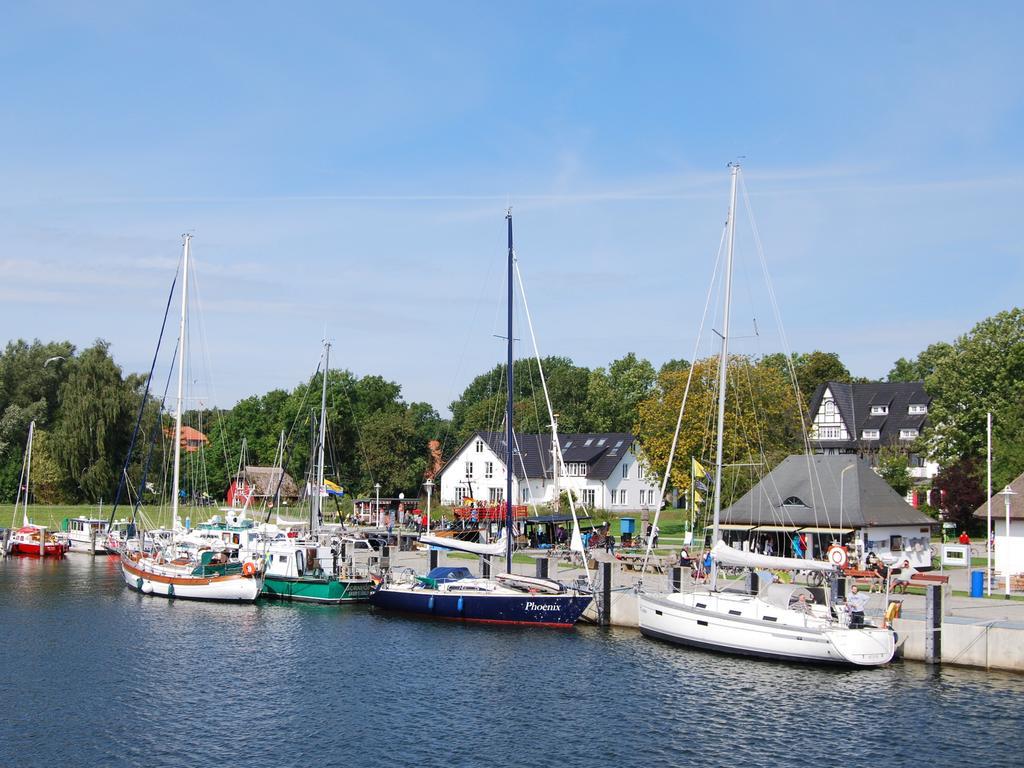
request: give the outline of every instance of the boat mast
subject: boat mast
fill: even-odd
[[[186,314],[188,291],[188,277],[191,234],[184,234],[183,239],[183,274],[181,307],[179,327],[179,352],[174,445],[174,459],[172,493],[172,529],[179,528],[180,451],[181,445],[185,351]]]
[[[316,484],[313,506],[313,519],[311,523],[311,530],[318,530],[321,518],[322,502],[322,495],[324,487],[324,474],[326,423],[326,412],[327,378],[329,367],[329,360],[330,342],[324,340],[324,368],[322,384],[322,393],[319,428],[317,457]]]
[[[506,573],[512,573],[513,539],[512,525],[513,521],[512,501],[514,461],[513,398],[513,302],[514,298],[513,275],[513,233],[511,207],[506,212],[508,239],[507,290],[507,393],[506,416],[506,440],[507,444],[506,467]]]
[[[30,525],[28,514],[28,509],[30,482],[32,455],[35,421],[30,422],[26,457],[25,478],[25,491],[23,511],[23,525],[26,526]]]
[[[740,167],[736,161],[729,165],[731,172],[731,190],[727,237],[728,242],[725,275],[722,340],[719,365],[716,461],[715,468],[715,482],[713,516],[713,535],[712,546],[716,545],[720,536],[720,520],[725,408],[726,402],[726,388],[731,300],[737,192],[737,179]]]

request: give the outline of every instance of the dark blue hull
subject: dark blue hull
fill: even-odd
[[[592,600],[592,596],[575,594],[555,595],[530,594],[514,595],[499,595],[475,593],[461,594],[443,593],[429,589],[411,591],[380,588],[373,592],[370,599],[371,604],[382,609],[452,620],[565,627],[573,626],[577,622]]]

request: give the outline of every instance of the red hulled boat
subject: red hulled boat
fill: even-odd
[[[12,554],[39,557],[63,557],[69,548],[68,542],[46,533],[46,529],[28,524],[19,529],[12,534],[9,545]]]

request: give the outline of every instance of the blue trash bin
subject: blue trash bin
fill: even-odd
[[[981,598],[984,594],[984,572],[977,570],[971,572],[971,581],[970,596],[973,598]]]
[[[635,533],[636,519],[624,517],[620,519],[620,533],[623,535],[631,535]]]

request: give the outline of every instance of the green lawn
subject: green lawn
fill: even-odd
[[[104,504],[101,511],[100,505],[30,505],[28,510],[30,522],[53,529],[59,529],[64,518],[83,516],[94,518],[109,519],[112,505]],[[22,513],[20,507],[15,513],[14,504],[2,504],[0,508],[0,527],[8,527],[14,518],[14,527],[19,527],[22,523]],[[155,509],[147,509],[146,514],[151,524],[162,526],[170,526],[170,510],[162,511]],[[117,515],[118,519],[124,519],[131,515],[131,506],[118,506]]]

